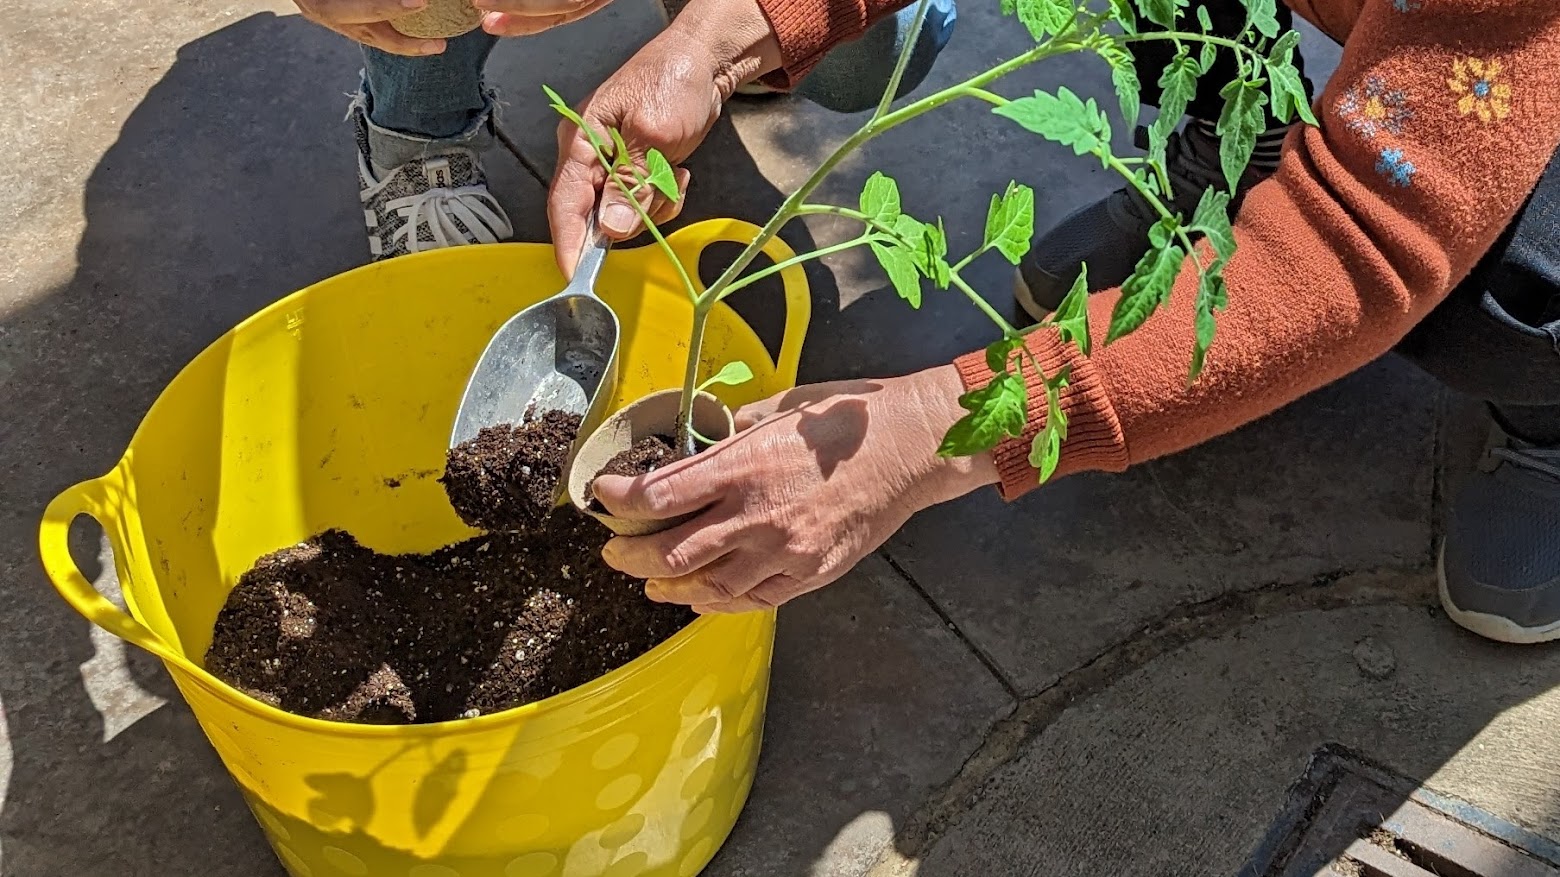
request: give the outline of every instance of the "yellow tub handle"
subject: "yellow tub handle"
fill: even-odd
[[[800,264],[792,264],[780,271],[786,308],[786,320],[776,363],[776,376],[789,385],[795,384],[803,344],[810,323],[811,300],[804,270]],[[672,241],[684,255],[684,264],[696,275],[700,255],[705,248],[714,243],[723,242],[745,245],[753,241],[761,230],[757,225],[736,219],[713,219],[691,225],[673,234]],[[797,257],[795,253],[779,236],[770,239],[761,250],[776,264],[781,264]]]
[[[110,476],[80,483],[68,488],[52,500],[45,510],[39,530],[39,549],[45,572],[61,596],[86,619],[113,634],[165,660],[183,664],[185,660],[153,632],[105,598],[81,572],[70,554],[68,539],[70,525],[78,516],[86,515],[95,519],[108,535],[116,557],[124,557],[124,549],[112,525],[117,518],[110,499]]]

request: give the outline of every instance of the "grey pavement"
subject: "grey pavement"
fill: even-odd
[[[752,802],[709,875],[1230,875],[1263,837],[1312,751],[1337,745],[1524,828],[1560,840],[1559,651],[1494,647],[1455,630],[1433,607],[1431,559],[1448,488],[1476,455],[1485,428],[1477,410],[1390,358],[1243,431],[1125,475],[1071,478],[1010,506],[985,493],[924,513],[842,582],[783,611],[764,752]],[[37,567],[33,533],[43,505],[58,489],[110,467],[163,384],[209,342],[267,302],[366,259],[343,112],[360,64],[353,47],[280,7],[152,1],[133,12],[22,0],[0,9],[1,83],[10,99],[0,208],[0,500],[0,876],[281,875],[282,871],[159,665],[88,627],[56,598]],[[865,149],[821,194],[849,202],[871,169],[893,169],[911,210],[945,215],[956,249],[978,234],[988,196],[1014,178],[1037,188],[1041,226],[1113,185],[1101,171],[998,124],[980,106],[960,105],[905,126]],[[859,253],[811,265],[816,314],[803,379],[882,375],[929,365],[984,343],[991,330],[961,301],[938,295],[912,313]],[[759,221],[858,120],[783,98],[734,103],[697,157],[686,221],[727,215]],[[620,0],[606,12],[566,29],[499,48],[490,79],[504,91],[506,125],[540,173],[549,171],[552,121],[538,94],[544,82],[578,98],[654,32],[658,13],[645,0]],[[973,73],[1026,39],[989,4],[972,2],[924,91]],[[544,240],[540,182],[506,155],[488,163],[522,240]],[[1102,66],[1071,59],[1026,71],[1001,87],[1007,94],[1063,82],[1114,104]],[[1009,270],[993,259],[972,268],[975,285],[1006,308]],[[82,527],[78,553],[108,591],[116,586],[96,533]],[[797,247],[837,242],[847,229],[823,220],[787,230]],[[774,307],[762,292],[737,307],[772,335]],[[1310,69],[1330,70],[1338,50],[1308,33]]]

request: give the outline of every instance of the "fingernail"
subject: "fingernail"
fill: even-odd
[[[630,206],[620,203],[614,203],[606,207],[601,216],[601,224],[610,232],[620,235],[627,235],[632,229],[637,219],[636,213]]]
[[[426,4],[427,0],[401,0],[401,4],[404,8],[411,9],[422,9]]]
[[[646,583],[645,590],[646,597],[650,600],[656,602],[666,602],[666,597],[664,589],[658,581],[652,580]]]
[[[436,40],[429,40],[421,43],[419,47],[420,52],[427,55],[440,54],[444,49],[444,42]]]

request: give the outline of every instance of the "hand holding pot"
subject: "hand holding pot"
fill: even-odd
[[[389,24],[391,19],[410,14],[426,7],[429,0],[294,0],[303,17],[339,33],[357,42],[394,54],[416,56],[439,54],[445,50],[444,39],[420,39],[402,34]]]
[[[706,509],[692,521],[650,536],[613,538],[603,555],[617,570],[646,579],[650,599],[686,604],[701,612],[739,612],[773,607],[835,581],[883,542],[917,511],[998,481],[990,456],[947,459],[935,455],[943,434],[964,412],[956,402],[963,385],[954,367],[946,366],[900,378],[839,382],[801,387],[737,412],[739,434],[694,457],[634,479],[602,475],[595,483],[595,495],[612,513],[662,518]]]
[[[685,193],[690,175],[679,165],[698,147],[715,123],[723,105],[738,86],[780,66],[779,44],[755,0],[693,0],[668,28],[641,49],[576,108],[611,154],[609,128],[620,131],[630,155],[613,157],[621,163],[632,162],[644,173],[646,153],[654,147],[674,165],[679,191]],[[566,119],[558,130],[559,154],[548,198],[548,216],[561,271],[570,276],[574,257],[583,245],[589,214],[600,198],[602,231],[615,240],[625,240],[643,231],[639,216],[622,192],[609,179],[585,133]],[[646,212],[658,225],[675,217],[681,208],[682,197],[673,202],[648,185],[639,197]]]

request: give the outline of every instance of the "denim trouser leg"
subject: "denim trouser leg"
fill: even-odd
[[[1556,153],[1529,200],[1500,239],[1465,281],[1405,339],[1398,350],[1452,388],[1488,401],[1496,420],[1512,435],[1543,446],[1560,445],[1560,154]]]
[[[888,84],[900,51],[910,37],[917,4],[912,3],[894,15],[879,21],[857,40],[843,43],[831,50],[795,88],[794,93],[835,112],[850,113],[875,108]],[[895,97],[907,93],[922,82],[951,36],[956,19],[956,0],[931,0],[926,16]]]
[[[480,30],[449,40],[445,52],[436,56],[406,58],[365,47],[364,89],[370,152],[376,165],[386,169],[451,144],[484,149],[492,139],[488,123],[493,99],[483,83],[483,67],[497,39]],[[853,112],[875,106],[889,79],[914,17],[914,5],[874,25],[858,40],[845,43],[830,52],[796,89],[797,93],[825,107],[840,112]],[[901,94],[921,83],[951,34],[955,18],[954,0],[932,0],[899,89]]]
[[[370,152],[376,164],[385,169],[429,153],[444,145],[459,145],[481,150],[490,144],[492,135],[488,122],[493,106],[491,93],[483,85],[484,64],[498,39],[479,29],[449,40],[443,54],[423,57],[399,56],[364,46],[364,93],[366,98]]]

